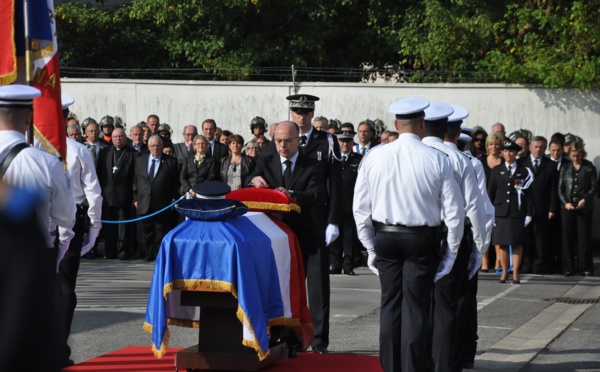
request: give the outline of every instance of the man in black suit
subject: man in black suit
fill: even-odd
[[[527,228],[527,239],[525,240],[522,272],[532,272],[536,274],[544,274],[549,273],[553,270],[554,253],[551,248],[549,224],[558,211],[557,179],[556,164],[544,156],[548,141],[543,136],[535,136],[530,143],[528,155],[517,160],[519,165],[527,167],[533,172],[534,178],[529,190],[530,200],[532,204],[532,221]]]
[[[347,275],[355,275],[354,268],[356,259],[360,254],[360,249],[361,245],[358,239],[352,208],[354,193],[354,188],[358,173],[358,168],[363,156],[359,153],[353,152],[354,139],[355,131],[344,131],[337,134],[342,156],[342,221],[340,227],[341,238],[334,241],[330,247],[330,274],[338,274],[343,273]]]
[[[170,204],[172,200],[178,196],[179,176],[176,158],[162,154],[162,140],[160,136],[154,135],[149,138],[148,145],[150,153],[139,156],[135,161],[135,166],[133,190],[134,196],[134,204],[137,209],[138,216],[146,216],[162,209]],[[145,256],[145,261],[154,261],[162,240],[173,223],[168,219],[169,213],[164,212],[155,216],[142,220],[143,238],[140,255]]]
[[[208,154],[212,156],[217,163],[217,169],[220,167],[220,159],[228,155],[228,147],[215,139],[215,133],[217,128],[216,123],[213,119],[206,119],[202,124],[202,130],[203,134],[209,141],[209,147]]]
[[[93,122],[90,121],[86,127],[85,131],[86,137],[87,135],[87,140],[84,144],[89,148],[94,160],[95,165],[97,164],[97,160],[99,156],[100,149],[110,146],[106,142],[102,141],[100,135],[100,127],[95,121]]]
[[[308,256],[316,253],[317,245],[315,232],[318,228],[318,222],[323,219],[318,217],[326,212],[326,207],[324,175],[324,165],[320,162],[298,152],[299,138],[297,125],[291,122],[286,121],[278,124],[274,134],[277,149],[276,153],[260,157],[253,173],[247,177],[246,184],[250,184],[255,187],[273,188],[295,199],[302,208],[301,214],[289,213],[284,215],[283,219],[295,232],[299,240],[304,261],[305,263]],[[306,273],[308,267],[304,267]]]
[[[193,146],[193,141],[198,133],[197,129],[195,125],[185,125],[183,132],[184,141],[180,143],[175,143],[174,146],[175,155],[181,168],[186,164],[188,158],[196,153],[195,152]]]
[[[315,96],[303,94],[286,97],[290,103],[291,117],[299,128],[301,153],[324,164],[326,175],[325,182],[327,207],[327,211],[322,216],[318,216],[318,221],[316,233],[318,246],[315,254],[308,257],[304,264],[307,269],[307,288],[309,299],[309,307],[313,323],[315,336],[311,346],[313,350],[320,353],[326,353],[329,342],[330,283],[329,272],[329,253],[327,248],[339,235],[339,228],[342,212],[341,204],[342,186],[340,150],[336,136],[324,131],[318,131],[310,124],[314,115],[315,103],[319,98]],[[275,153],[275,143],[270,143],[261,151],[261,157]]]
[[[133,200],[133,183],[136,152],[126,145],[126,135],[122,128],[115,128],[112,133],[112,145],[100,151],[97,167],[97,172],[103,196],[103,216],[105,220],[127,220],[131,218],[131,207]],[[105,255],[109,258],[117,257],[122,260],[129,258],[132,244],[132,230],[130,224],[106,224],[102,227],[105,241]]]

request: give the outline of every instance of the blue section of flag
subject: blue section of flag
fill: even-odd
[[[165,286],[177,280],[201,280],[230,283],[237,292],[239,305],[248,318],[254,330],[256,340],[260,346],[259,355],[269,351],[267,331],[269,320],[282,317],[284,313],[276,264],[269,237],[265,234],[244,215],[236,218],[210,222],[186,220],[164,237],[155,265],[145,321],[152,326],[152,342],[159,351],[167,333],[167,303],[163,295]]]
[[[50,13],[49,4],[48,0],[28,0],[28,19],[29,35],[31,40],[41,40],[52,41],[53,39],[51,24],[54,20],[50,18]],[[24,0],[17,0],[15,3],[15,18],[16,22],[15,29],[15,38],[18,57],[25,55],[25,33]]]

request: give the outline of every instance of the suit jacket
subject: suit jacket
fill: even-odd
[[[137,203],[137,214],[145,214],[152,213],[165,207],[175,198],[178,197],[179,177],[177,162],[176,158],[163,154],[161,156],[160,164],[154,180],[151,182],[148,175],[148,160],[151,154],[147,153],[137,157],[135,161],[134,184],[133,183],[134,199]]]
[[[133,200],[133,184],[136,154],[134,150],[126,146],[121,151],[120,159],[115,157],[116,150],[114,146],[110,146],[105,148],[101,149],[96,168],[98,178],[102,191],[102,195],[105,205],[112,207],[130,208]],[[115,172],[112,171],[116,165]]]
[[[325,167],[325,180],[328,210],[326,224],[333,224],[338,225],[341,223],[342,209],[342,177],[341,173],[342,167],[341,161],[337,160],[330,154],[329,147],[329,136],[332,136],[333,152],[338,160],[341,154],[337,137],[327,132],[316,130],[314,127],[307,145],[300,150],[302,154],[323,163]],[[272,140],[261,152],[261,157],[270,155],[277,154],[275,143]]]
[[[176,158],[181,168],[183,167],[184,163],[186,163],[188,158],[194,156],[195,152],[195,151],[192,146],[189,152],[187,151],[187,147],[185,142],[181,142],[183,143],[177,143],[173,145]]]
[[[244,182],[248,176],[253,172],[256,164],[255,160],[251,157],[242,154],[241,167],[241,177],[242,185],[246,185]],[[221,159],[220,164],[220,170],[219,175],[221,181],[227,183],[227,175],[228,169],[231,163],[231,154]]]
[[[584,209],[594,209],[594,199],[597,195],[598,182],[596,169],[593,163],[585,159],[582,160],[583,177],[584,187],[582,199],[585,199],[585,204]],[[561,165],[561,168],[559,178],[559,195],[562,208],[568,203],[572,203],[571,194],[573,187],[573,163],[569,162]]]
[[[530,169],[534,175],[534,179],[529,188],[530,201],[532,205],[532,216],[543,217],[547,218],[549,212],[556,213],[558,209],[558,182],[555,162],[543,156],[539,158],[540,162],[536,171],[531,160],[531,156],[521,158],[517,161],[518,165],[526,167]]]
[[[350,152],[346,161],[342,163],[342,196],[343,214],[352,214],[352,207],[353,203],[354,189],[358,173],[358,167],[363,157],[360,153]]]
[[[209,144],[209,153],[216,161],[219,166],[219,161],[224,157],[228,155],[229,155],[229,151],[228,147],[215,140],[214,147],[213,151],[211,153],[210,146]]]
[[[293,212],[283,215],[283,221],[291,227],[298,237],[302,249],[305,254],[311,254],[316,252],[317,248],[324,245],[323,237],[316,232],[325,228],[326,211],[325,186],[324,178],[325,174],[324,163],[300,154],[293,169],[289,190],[293,191],[293,196],[302,209],[300,214]],[[248,176],[244,184],[248,184],[255,176],[262,176],[271,188],[283,187],[283,177],[281,166],[280,155],[277,153],[259,158],[254,172]]]
[[[196,184],[217,179],[217,172],[215,160],[213,157],[207,155],[200,166],[196,164],[194,156],[190,156],[183,165],[180,174],[180,194],[183,195],[191,189]]]
[[[517,190],[514,185],[516,179],[525,179],[529,173],[527,168],[518,165],[513,175],[509,175],[504,162],[492,169],[488,185],[488,194],[495,208],[495,216],[498,217],[524,218],[526,216],[531,216],[533,211],[532,205],[530,202],[529,192],[530,188],[523,190],[521,197],[521,205],[519,208]]]

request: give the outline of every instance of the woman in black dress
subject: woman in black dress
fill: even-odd
[[[180,181],[181,185],[180,190],[181,196],[189,192],[192,197],[195,197],[195,193],[192,189],[193,186],[199,183],[216,179],[217,175],[217,169],[214,158],[208,154],[209,142],[205,136],[201,135],[197,135],[193,141],[193,146],[195,151],[195,155],[188,158],[186,162],[183,163],[180,175]]]
[[[495,224],[492,235],[492,242],[500,251],[500,259],[502,268],[501,283],[507,283],[509,263],[509,246],[512,246],[513,270],[513,283],[519,284],[519,268],[522,256],[522,246],[525,233],[525,228],[531,220],[532,212],[528,197],[528,189],[533,179],[533,174],[528,168],[520,166],[516,163],[516,157],[520,147],[507,139],[503,147],[502,153],[504,162],[492,169],[488,183],[488,194],[495,208]]]
[[[562,262],[564,275],[568,276],[577,271],[586,276],[593,275],[593,264],[591,240],[592,215],[597,189],[597,178],[596,169],[593,163],[585,159],[586,152],[582,143],[575,140],[569,146],[569,155],[572,160],[561,167],[559,181],[559,195],[562,207],[561,215],[562,219],[563,236]],[[575,256],[577,256],[577,265],[575,265]]]

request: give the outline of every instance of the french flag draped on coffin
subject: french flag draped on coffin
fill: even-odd
[[[253,348],[261,361],[269,355],[269,326],[284,325],[292,329],[302,343],[304,350],[313,339],[312,325],[306,301],[306,293],[301,255],[298,241],[289,227],[272,216],[259,212],[247,212],[248,208],[241,202],[234,200],[211,200],[191,199],[179,203],[178,210],[189,218],[164,237],[156,261],[143,330],[152,333],[152,349],[157,358],[165,354],[169,336],[168,325],[192,327],[203,327],[199,322],[201,308],[180,305],[181,290],[207,291],[216,290],[230,292],[238,301],[237,316],[243,327],[243,345]]]

